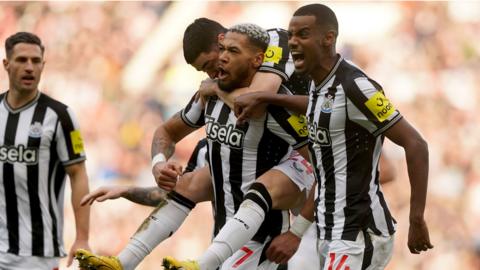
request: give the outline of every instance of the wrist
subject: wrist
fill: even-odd
[[[157,163],[162,162],[166,162],[166,158],[164,154],[162,153],[158,153],[152,158],[151,165],[152,169],[154,168]]]
[[[312,222],[308,220],[301,215],[298,215],[295,219],[291,226],[289,231],[298,237],[301,238],[305,232],[310,226],[312,223]]]

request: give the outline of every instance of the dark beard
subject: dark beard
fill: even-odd
[[[230,83],[225,83],[221,81],[218,81],[218,85],[220,89],[221,90],[225,92],[229,93],[236,89],[235,85],[234,85],[235,83],[233,82],[229,84]]]

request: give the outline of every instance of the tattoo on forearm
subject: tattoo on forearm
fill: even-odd
[[[152,143],[151,149],[151,153],[152,159],[157,153],[162,153],[168,158],[172,156],[175,150],[175,142],[169,138],[167,138],[164,136],[157,136],[157,134],[155,134]],[[180,111],[173,116],[173,118],[180,118]]]
[[[131,187],[124,196],[127,199],[133,202],[144,205],[151,206],[157,206],[161,201],[165,200],[166,196],[166,192],[161,189],[157,187],[144,188],[138,187]]]

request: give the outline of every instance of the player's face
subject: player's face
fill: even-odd
[[[310,74],[315,67],[319,64],[322,57],[322,40],[323,34],[316,23],[316,20],[314,16],[293,16],[290,22],[288,31],[289,33],[289,39],[288,43],[290,48],[296,72],[302,74]]]
[[[220,51],[218,79],[218,84],[221,89],[229,92],[237,88],[246,87],[250,84],[251,75],[254,74],[261,63],[258,63],[258,54],[251,46],[246,35],[233,32],[228,32],[225,36],[224,40],[220,42]]]
[[[40,46],[33,44],[23,43],[19,43],[14,46],[12,55],[7,59],[3,60],[4,67],[8,74],[10,86],[10,90],[24,92],[36,91],[37,90],[44,64],[42,52]]]
[[[216,78],[218,73],[219,52],[218,48],[215,48],[208,52],[202,52],[195,60],[192,64],[193,68],[194,66],[198,71],[202,71],[208,74],[208,76],[212,79]]]

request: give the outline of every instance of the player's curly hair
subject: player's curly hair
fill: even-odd
[[[211,51],[215,47],[213,46],[218,46],[218,35],[227,31],[227,29],[217,22],[206,18],[198,18],[185,29],[183,40],[183,51],[185,60],[188,64],[192,64],[198,57],[202,53],[207,53]]]
[[[45,49],[42,43],[40,38],[36,35],[32,33],[28,32],[17,32],[6,39],[5,43],[5,47],[6,53],[7,58],[10,58],[13,53],[13,50],[14,46],[20,43],[25,43],[37,45],[41,48],[42,56],[43,54]]]
[[[238,24],[228,29],[229,32],[234,32],[246,35],[251,43],[255,46],[262,50],[264,52],[267,50],[269,43],[270,38],[266,30],[259,26],[255,24],[247,23],[243,23],[245,24]]]

